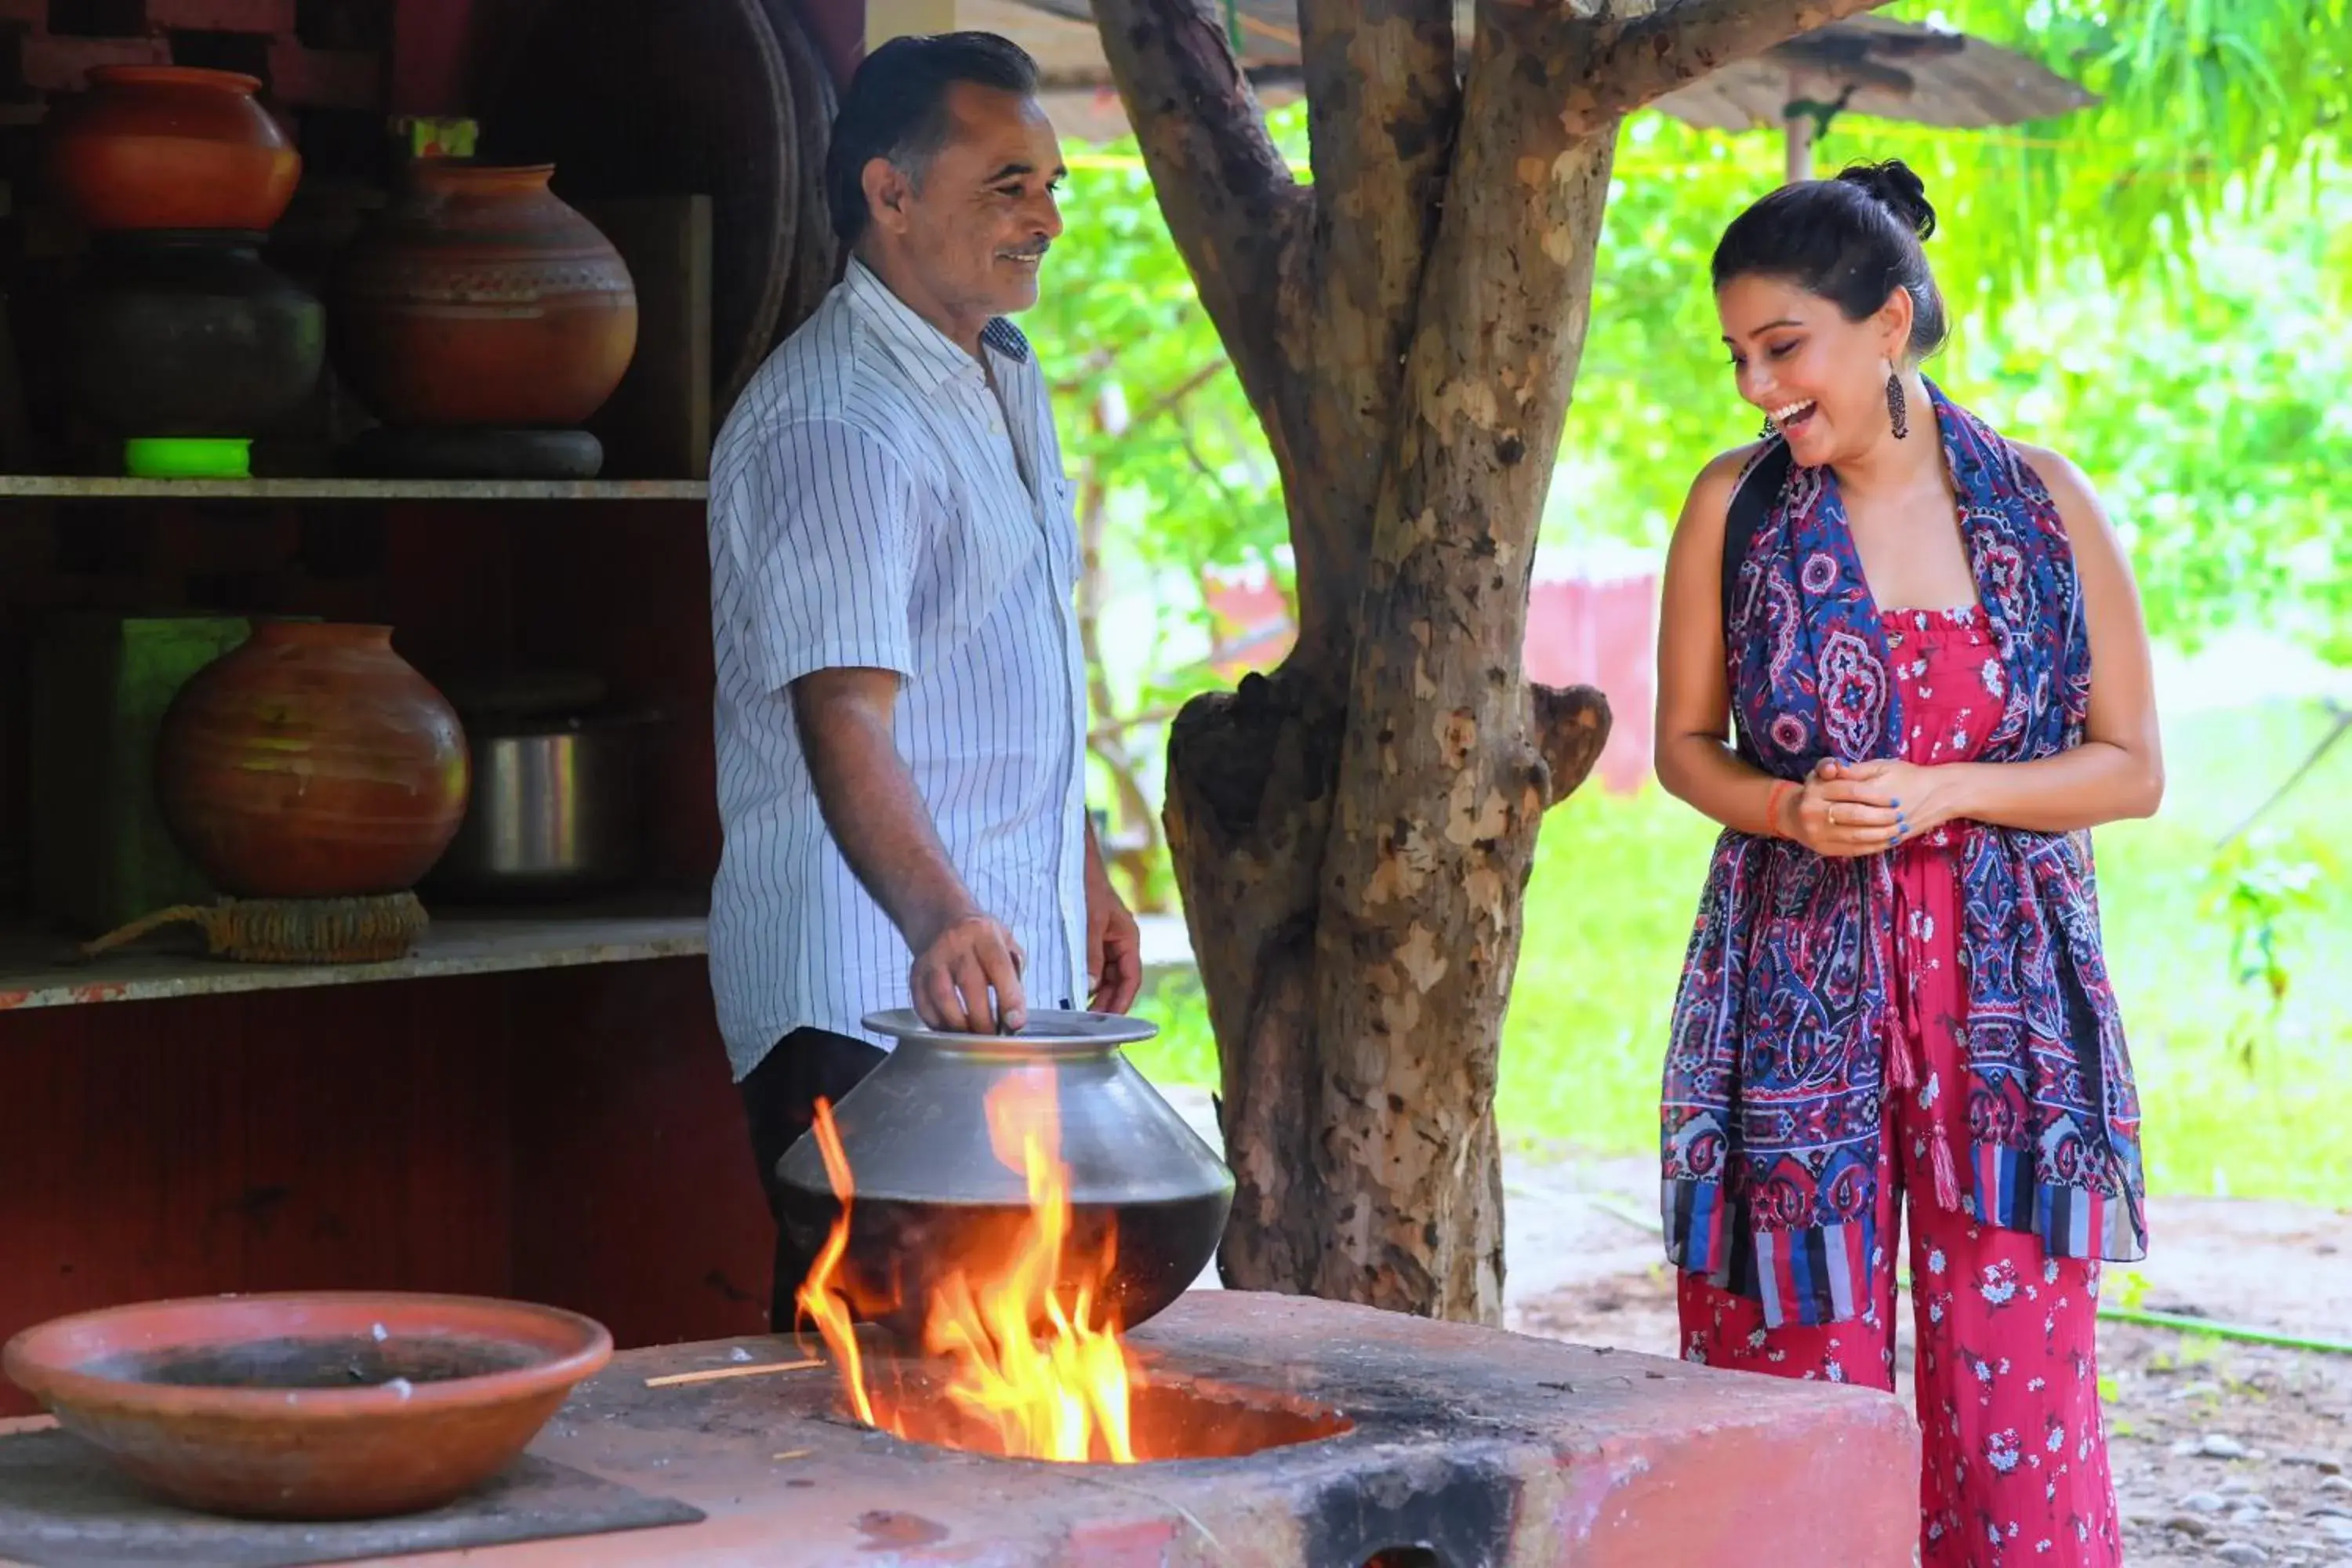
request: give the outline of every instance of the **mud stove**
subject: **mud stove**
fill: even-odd
[[[614,1564],[1013,1568],[1471,1568],[1555,1564],[1875,1568],[1911,1563],[1916,1541],[1917,1438],[1909,1415],[1891,1395],[1832,1384],[1770,1380],[1300,1298],[1196,1290],[1132,1335],[1151,1375],[1135,1407],[1139,1450],[1197,1455],[1121,1466],[1009,1461],[885,1435],[846,1417],[832,1368],[648,1388],[647,1378],[788,1352],[789,1341],[724,1342],[631,1352],[579,1391],[532,1452],[703,1510],[701,1523],[494,1549],[474,1555],[485,1568]]]

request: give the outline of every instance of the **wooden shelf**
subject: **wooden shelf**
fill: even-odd
[[[291,478],[226,480],[163,480],[110,477],[0,475],[0,500],[122,500],[257,501],[272,500],[373,501],[650,501],[706,500],[708,481],[681,479],[502,480]]]
[[[509,910],[467,910],[435,915],[425,937],[407,958],[389,963],[310,965],[231,963],[203,956],[189,927],[157,933],[143,943],[89,961],[79,959],[72,941],[40,929],[0,928],[0,1015],[16,1009],[175,998],[700,956],[707,952],[706,921],[701,911],[639,905],[628,909],[543,907]],[[1193,961],[1182,919],[1172,915],[1144,915],[1139,921],[1147,985],[1164,976],[1191,973]]]
[[[50,932],[18,929],[0,931],[0,1013],[22,1008],[162,999],[698,956],[707,951],[704,918],[700,912],[640,906],[623,912],[593,906],[571,910],[560,906],[495,911],[467,910],[435,916],[427,933],[408,957],[390,963],[316,965],[238,963],[204,957],[190,928],[158,933],[143,943],[86,962],[78,957],[73,942]]]

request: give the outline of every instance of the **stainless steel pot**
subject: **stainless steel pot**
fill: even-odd
[[[1149,1021],[1101,1014],[1033,1010],[1025,1029],[1013,1036],[961,1035],[929,1029],[909,1010],[867,1017],[866,1027],[898,1040],[894,1053],[833,1110],[855,1187],[843,1274],[857,1315],[912,1338],[919,1330],[934,1282],[951,1270],[979,1271],[1009,1256],[1030,1211],[1024,1171],[997,1157],[985,1109],[989,1092],[1023,1069],[1043,1069],[1052,1080],[1058,1120],[1058,1157],[1067,1167],[1073,1226],[1063,1253],[1066,1281],[1115,1237],[1115,1259],[1101,1297],[1128,1327],[1145,1321],[1178,1299],[1214,1254],[1231,1208],[1235,1182],[1222,1161],[1123,1056],[1121,1047],[1157,1034]],[[814,1132],[799,1139],[778,1163],[787,1230],[813,1254],[831,1231],[840,1212]]]
[[[637,870],[643,841],[640,781],[647,716],[467,717],[465,722],[473,769],[467,809],[457,835],[426,881],[427,890],[460,898],[491,900],[568,897],[611,889],[628,880]]]

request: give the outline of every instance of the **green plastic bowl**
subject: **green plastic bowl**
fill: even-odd
[[[156,479],[243,479],[250,477],[250,440],[246,438],[134,438],[125,442],[124,457],[125,471],[131,478]]]

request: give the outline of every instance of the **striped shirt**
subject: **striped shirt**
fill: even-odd
[[[787,689],[798,677],[830,667],[877,668],[900,674],[895,739],[950,859],[980,907],[1009,926],[1025,952],[1024,986],[1031,1006],[1068,1006],[1083,1000],[1085,677],[1073,606],[1078,563],[1074,515],[1043,376],[1024,336],[1000,319],[982,334],[989,373],[855,259],[819,309],[761,367],[726,421],[713,453],[709,525],[716,675],[715,727],[723,853],[712,891],[709,965],[721,1033],[739,1081],[784,1034],[806,1026],[861,1037],[865,1013],[910,1005],[908,944],[853,873],[823,820]]]

